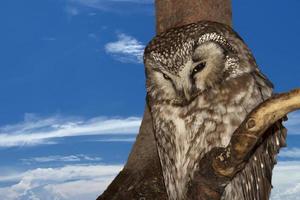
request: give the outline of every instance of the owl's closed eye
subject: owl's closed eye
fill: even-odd
[[[233,52],[212,41],[208,41],[191,48],[190,53],[181,58],[181,53],[176,53],[170,57],[166,57],[165,54],[160,55],[156,53],[150,54],[149,58],[145,58],[148,81],[147,79],[147,90],[149,94],[160,101],[164,101],[180,105],[185,105],[192,101],[195,97],[204,91],[214,87],[217,87],[225,78],[228,67],[228,59],[234,56]],[[172,71],[172,66],[177,66],[179,65],[180,70],[176,71]],[[160,62],[163,58],[170,62]],[[233,64],[238,65],[238,61]],[[238,66],[230,66],[234,67],[238,69]],[[179,68],[174,67],[175,70]]]

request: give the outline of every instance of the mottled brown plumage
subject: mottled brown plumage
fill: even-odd
[[[154,130],[166,188],[170,200],[185,200],[188,182],[192,180],[195,171],[199,165],[198,161],[202,158],[204,154],[214,147],[224,147],[228,144],[232,134],[252,109],[260,103],[272,95],[272,85],[259,70],[250,51],[241,38],[228,26],[212,22],[199,22],[170,30],[154,38],[146,48],[144,58],[146,67],[147,87],[147,93],[153,120]],[[276,161],[276,154],[285,141],[285,135],[279,126],[263,143],[256,151],[245,168],[228,184],[222,197],[226,200],[263,200],[268,199],[271,187],[271,177],[272,169]]]

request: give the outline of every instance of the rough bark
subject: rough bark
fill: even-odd
[[[172,28],[179,26],[196,22],[201,20],[205,20],[214,21],[226,24],[231,25],[232,21],[231,0],[156,0],[156,29],[158,34]]]
[[[127,162],[124,168],[108,187],[107,190],[96,200],[108,200],[135,199],[139,200],[148,199],[158,199],[163,200],[167,199],[166,193],[163,182],[161,168],[155,143],[151,116],[147,105],[145,107],[144,117],[141,125],[140,130]],[[158,34],[170,28],[203,20],[215,21],[231,25],[231,0],[156,0],[155,4],[156,10],[156,17],[157,21],[156,28]]]
[[[167,195],[165,190],[161,168],[156,147],[155,140],[153,132],[152,119],[147,105],[146,105],[143,119],[138,136],[130,154],[127,162],[123,169],[113,181],[102,195],[97,198],[97,200],[121,200],[125,199],[132,200],[137,200],[156,199],[167,200]]]

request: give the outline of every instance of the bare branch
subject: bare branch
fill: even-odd
[[[223,176],[233,177],[237,170],[237,166],[241,163],[246,159],[253,148],[269,127],[273,125],[276,121],[280,120],[290,112],[300,109],[300,88],[287,93],[280,94],[273,97],[262,103],[249,114],[246,119],[234,133],[229,146],[225,150],[228,156],[225,156],[223,162],[221,157],[217,158],[213,161],[213,166],[217,173]]]
[[[195,176],[194,180],[190,184],[188,199],[207,200],[219,200],[227,184],[239,171],[243,169],[246,163],[253,152],[253,149],[267,132],[266,130],[279,120],[286,116],[287,114],[300,108],[300,88],[292,91],[274,96],[259,105],[248,115],[244,121],[234,133],[230,142],[226,148],[217,148],[213,149],[202,158],[200,162],[201,163],[200,168]]]

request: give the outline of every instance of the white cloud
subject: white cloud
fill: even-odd
[[[287,162],[280,162],[276,165],[274,170],[273,173],[273,185],[274,187],[272,191],[272,200],[299,200],[300,198],[300,162],[298,161],[293,162],[289,162],[285,161]]]
[[[288,134],[295,134],[299,135],[300,133],[300,111],[296,111],[298,112],[294,112],[288,115],[288,120],[289,121],[285,122],[285,125],[288,129]]]
[[[40,40],[47,41],[56,41],[56,38],[54,37],[44,37]]]
[[[93,140],[96,142],[135,142],[136,138],[130,137],[132,138],[113,138],[101,139]]]
[[[67,117],[58,116],[54,116],[46,118],[41,118],[34,115],[25,115],[25,121],[17,124],[8,125],[0,127],[0,147],[6,147],[28,145],[32,145],[44,143],[48,143],[50,139],[65,137],[76,136],[97,135],[112,134],[116,135],[123,134],[137,134],[141,122],[141,118],[136,117],[122,118],[111,118],[99,117],[88,119],[82,119]]]
[[[122,62],[126,62],[141,63],[143,62],[143,59],[144,45],[136,39],[132,37],[122,33],[118,35],[118,40],[114,42],[111,42],[105,45],[105,48],[106,52],[112,55],[118,60]]]
[[[59,168],[39,168],[24,172],[7,175],[0,175],[0,182],[15,181],[16,183],[9,187],[0,187],[0,199],[10,200],[14,200],[18,199],[23,200],[33,199],[42,200],[51,200],[55,199],[60,200],[90,200],[94,199],[105,190],[107,186],[121,169],[123,165],[71,165]],[[279,162],[275,167],[273,174],[273,181],[272,200],[279,200],[283,199],[288,200],[298,200],[300,196],[300,162]]]
[[[49,162],[75,162],[92,161],[98,161],[103,160],[99,157],[93,157],[86,155],[82,154],[79,154],[75,155],[64,156],[60,155],[54,155],[41,157],[37,157],[25,159],[20,159],[24,162],[29,164],[33,162],[42,162],[40,163]]]
[[[80,14],[80,12],[78,8],[77,7],[68,5],[68,6],[65,7],[65,10],[67,14],[71,17],[75,16]]]
[[[279,157],[288,158],[299,159],[300,157],[300,148],[287,148],[289,149],[284,149],[280,151],[279,156]]]
[[[107,186],[122,168],[122,165],[72,165],[59,168],[39,168],[20,173],[17,173],[12,175],[0,176],[0,182],[11,181],[16,181],[16,184],[9,187],[0,187],[0,199],[11,200],[27,200],[31,199],[42,200],[93,200],[106,189]]]

